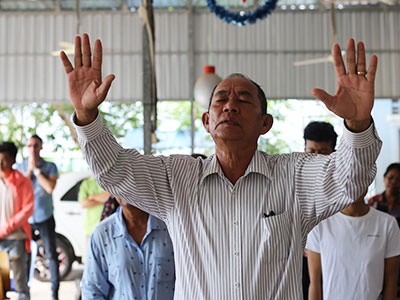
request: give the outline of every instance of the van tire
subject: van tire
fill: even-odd
[[[60,281],[65,279],[71,271],[72,264],[75,259],[74,251],[70,242],[63,236],[57,233],[56,234],[56,248],[57,250],[59,263]],[[40,238],[36,241],[38,249],[37,254],[35,265],[35,269],[34,276],[37,280],[44,282],[50,282],[50,276],[49,263],[46,259],[46,255],[44,249],[43,241]]]

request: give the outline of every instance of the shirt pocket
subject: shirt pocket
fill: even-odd
[[[173,281],[175,278],[175,271],[174,260],[171,256],[171,258],[165,257],[156,257],[155,261],[156,263],[156,277],[158,282],[166,282]]]
[[[291,214],[287,211],[278,215],[267,217],[262,219],[263,223],[263,240],[265,255],[267,261],[287,260],[289,253],[290,244],[291,236]]]

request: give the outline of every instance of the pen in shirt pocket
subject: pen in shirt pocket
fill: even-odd
[[[268,213],[263,213],[263,218],[267,218],[273,216],[275,216],[276,215],[274,211],[270,210],[272,211],[266,212]]]

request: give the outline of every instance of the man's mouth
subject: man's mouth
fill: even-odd
[[[225,124],[239,126],[239,123],[234,120],[230,119],[227,119],[222,121],[217,125]]]

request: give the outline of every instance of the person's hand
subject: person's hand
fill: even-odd
[[[371,113],[374,102],[374,84],[377,67],[377,56],[373,55],[370,61],[370,65],[367,72],[364,43],[360,42],[357,45],[357,59],[356,61],[355,44],[354,39],[349,39],[347,47],[347,74],[344,64],[339,45],[335,44],[332,49],[337,80],[337,86],[336,95],[333,96],[320,89],[313,89],[312,94],[323,102],[329,110],[345,120],[347,127],[354,132],[359,132],[368,128],[371,122]]]
[[[37,162],[35,157],[33,156],[29,156],[28,161],[28,171],[32,171],[37,168],[38,164],[38,162]]]
[[[114,75],[108,75],[102,82],[101,66],[102,68],[102,46],[100,40],[96,40],[94,48],[93,60],[92,57],[88,34],[83,34],[81,46],[81,36],[75,36],[75,42],[74,61],[75,67],[73,67],[65,52],[61,50],[60,57],[64,66],[68,81],[69,92],[72,104],[75,108],[78,125],[85,125],[91,123],[96,117],[98,112],[97,108],[105,99],[112,82],[115,77]]]

